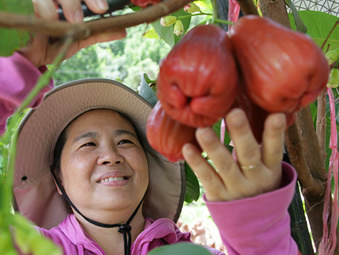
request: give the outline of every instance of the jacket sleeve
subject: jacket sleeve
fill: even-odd
[[[11,57],[0,57],[0,135],[2,135],[6,128],[6,124],[8,117],[10,117],[32,89],[43,72],[48,69],[44,66],[38,69],[24,57],[18,53],[14,53]],[[44,93],[51,89],[53,87],[53,83],[54,82],[50,81],[49,85],[45,87],[33,101],[29,107],[37,107],[42,100]]]
[[[227,249],[229,255],[255,254],[266,255],[270,254],[281,255],[298,255],[298,248],[295,242],[291,236],[290,223],[290,219],[288,209],[294,195],[296,180],[296,171],[289,165],[283,162],[283,171],[282,184],[280,189],[253,197],[239,200],[224,202],[210,202],[205,200],[212,217],[218,228],[221,237]]]

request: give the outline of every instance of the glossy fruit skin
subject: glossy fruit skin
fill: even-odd
[[[182,146],[187,143],[192,143],[198,148],[200,148],[195,137],[196,128],[190,127],[182,124],[174,120],[167,115],[162,106],[160,101],[158,101],[153,108],[148,118],[146,129],[146,133],[148,141],[152,148],[157,151],[164,156],[171,162],[176,162],[184,159],[182,153]]]
[[[143,8],[144,8],[150,5],[156,4],[162,1],[160,0],[131,0],[131,3],[137,6],[139,6]]]
[[[194,127],[202,127],[209,126],[213,124],[226,114],[236,98],[236,86],[238,78],[236,67],[232,52],[231,44],[227,34],[223,29],[214,25],[200,25],[189,31],[160,64],[160,69],[157,81],[157,95],[167,113],[174,119],[186,125]]]
[[[263,133],[266,119],[271,113],[265,110],[258,105],[253,102],[248,94],[244,84],[239,82],[238,87],[238,92],[236,100],[232,108],[239,108],[243,109],[246,115],[251,128],[253,134],[258,143],[261,144],[262,138]],[[296,113],[285,113],[287,127],[291,126],[295,121],[296,117]]]
[[[329,69],[327,61],[321,50],[308,36],[291,30],[269,19],[256,16],[247,15],[238,20],[233,27],[230,34],[231,41],[233,46],[237,61],[243,74],[248,92],[250,97],[254,102],[267,111],[274,112],[294,113],[315,100],[321,91],[325,88],[328,79]]]

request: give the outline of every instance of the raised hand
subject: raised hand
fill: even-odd
[[[81,0],[58,0],[58,2],[51,0],[32,0],[37,17],[47,20],[45,21],[58,20],[58,16],[56,6],[57,2],[62,8],[67,21],[71,23],[79,23],[83,22],[83,15],[81,7]],[[43,65],[50,64],[59,52],[61,46],[60,43],[51,43],[51,40],[46,36],[37,34],[28,46],[20,50],[20,53],[33,63],[35,66],[39,67]],[[68,58],[81,49],[96,43],[116,40],[124,38],[126,35],[125,29],[117,31],[108,31],[91,36],[83,40],[74,42],[67,53],[65,58]],[[91,11],[99,14],[104,13],[108,8],[107,0],[85,0],[85,2]]]
[[[208,157],[213,163],[214,167],[202,157],[198,150],[192,144],[186,144],[183,148],[183,154],[185,159],[200,180],[205,190],[207,200],[212,201],[227,201],[240,199],[253,196],[274,190],[280,187],[281,177],[282,174],[281,165],[283,154],[284,132],[286,127],[286,119],[284,114],[272,114],[266,119],[265,126],[263,133],[263,143],[259,145],[253,135],[245,114],[241,109],[233,109],[226,117],[226,124],[236,151],[236,156],[235,158],[219,140],[212,128],[199,128],[196,133],[197,139],[202,149],[207,153]]]

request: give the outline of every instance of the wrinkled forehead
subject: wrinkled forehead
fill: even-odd
[[[137,129],[133,122],[125,115],[117,111],[110,109],[92,109],[82,113],[76,117],[72,120],[70,122],[66,127],[64,130],[68,134],[68,130],[74,126],[78,126],[82,127],[82,129],[90,128],[92,126],[100,124],[100,122],[98,122],[98,116],[103,122],[108,121],[112,121],[113,124],[117,126],[121,126],[122,128],[126,129],[137,136]]]
[[[107,108],[95,108],[93,109],[88,109],[82,112],[71,119],[66,126],[58,136],[54,145],[51,149],[50,160],[50,165],[53,166],[59,161],[64,147],[67,140],[75,135],[75,134],[83,132],[90,131],[93,123],[97,122],[97,116],[100,115],[104,117],[103,120],[105,121],[106,119],[113,118],[112,121],[116,121],[120,123],[116,126],[126,130],[136,137],[145,152],[148,148],[147,144],[145,145],[143,141],[141,132],[133,122],[124,114],[115,110]]]

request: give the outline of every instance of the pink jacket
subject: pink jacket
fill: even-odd
[[[297,246],[290,234],[290,218],[288,212],[288,207],[293,197],[296,180],[296,171],[289,165],[283,162],[283,177],[280,189],[250,198],[225,202],[213,202],[205,201],[213,219],[217,226],[221,237],[227,249],[229,255],[245,255],[249,254],[270,255],[293,255],[298,254]],[[6,119],[10,116],[34,85],[44,69],[39,70],[19,54],[15,53],[12,57],[0,58],[0,135],[5,129]],[[73,215],[69,215],[65,220],[56,227],[49,230],[38,228],[41,233],[52,240],[64,249],[64,253],[69,255],[80,254],[105,254],[102,250],[94,241],[89,238]],[[180,242],[190,242],[190,233],[182,233],[177,227],[173,221],[163,218],[155,221],[147,217],[144,231],[137,238],[131,248],[131,255],[146,255],[148,251],[165,244],[172,244]],[[41,101],[44,93],[53,87],[52,81],[47,88],[38,96],[31,106],[35,108]],[[224,254],[214,249],[209,249],[212,254]]]

